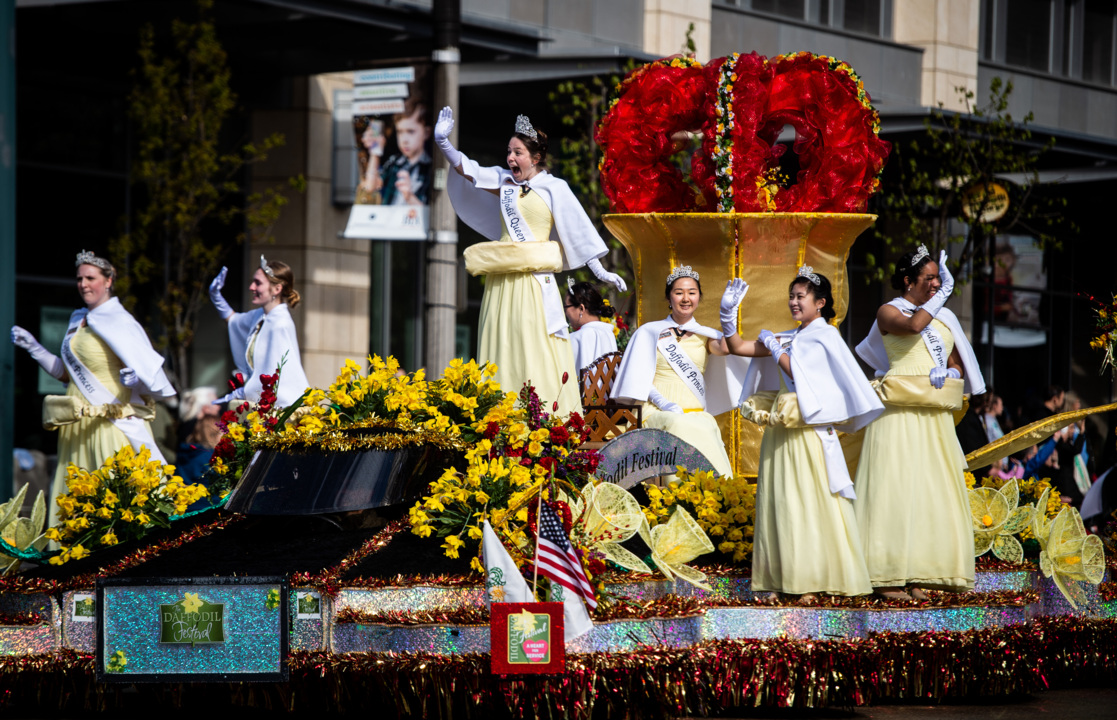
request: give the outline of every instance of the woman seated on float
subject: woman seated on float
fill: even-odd
[[[764,427],[757,483],[752,585],[753,591],[799,595],[804,603],[815,602],[817,593],[851,596],[872,593],[854,509],[854,490],[837,431],[855,432],[875,419],[885,409],[830,319],[836,316],[829,279],[804,265],[789,286],[789,310],[798,327],[778,334],[763,329],[757,340],[746,341],[736,333],[736,312],[749,286],[742,280],[731,280],[722,299],[722,329],[731,353],[754,358],[744,379],[743,411],[745,418]]]
[[[575,283],[572,278],[568,278],[569,289],[564,302],[566,317],[572,330],[570,340],[576,367],[579,373],[603,355],[617,351],[615,328],[612,324],[602,322],[601,318],[609,318],[615,314],[615,309],[609,306],[592,284],[587,282]]]
[[[675,435],[700,451],[722,477],[732,477],[732,469],[716,420],[707,410],[706,385],[703,375],[710,355],[727,355],[728,351],[721,332],[698,324],[694,316],[702,295],[699,274],[688,265],[673,269],[667,279],[665,295],[671,312],[665,320],[643,324],[632,335],[617,373],[610,397],[618,400],[644,404],[643,427],[660,429]]]

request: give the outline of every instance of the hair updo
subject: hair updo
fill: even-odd
[[[836,316],[836,311],[832,294],[832,288],[831,283],[827,277],[819,273],[815,273],[819,281],[816,286],[810,278],[803,276],[797,276],[789,285],[789,294],[796,285],[804,284],[816,300],[824,300],[825,304],[819,311],[821,316],[828,322]]]
[[[601,295],[590,282],[579,282],[570,287],[568,294],[571,300],[570,304],[576,306],[583,306],[589,314],[604,318],[614,317],[616,311],[613,307],[606,305]]]
[[[290,309],[294,309],[300,302],[301,298],[299,294],[294,288],[294,276],[290,266],[281,261],[269,260],[268,266],[272,272],[269,275],[265,270],[265,274],[271,282],[281,284],[282,288],[280,295],[281,300],[288,305]]]
[[[904,291],[908,285],[914,284],[921,272],[922,267],[932,260],[930,254],[926,255],[913,265],[912,261],[916,257],[917,251],[911,251],[903,255],[897,262],[896,269],[891,278],[891,285],[894,290]]]
[[[535,128],[537,138],[534,139],[527,135],[517,132],[513,132],[513,137],[518,138],[524,144],[530,155],[533,159],[538,154],[541,158],[534,164],[540,169],[546,169],[548,161],[548,137],[542,130]]]

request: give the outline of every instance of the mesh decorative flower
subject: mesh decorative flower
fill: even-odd
[[[626,490],[617,485],[607,482],[596,485],[589,483],[583,487],[581,497],[572,501],[562,497],[571,507],[573,515],[577,520],[575,530],[583,539],[581,544],[604,555],[606,559],[628,570],[650,574],[654,572],[637,556],[619,544],[637,534],[641,526],[646,524],[642,510],[636,499]]]
[[[676,576],[704,589],[711,589],[705,581],[706,575],[700,571],[685,565],[700,555],[714,551],[714,546],[705,532],[688,512],[682,506],[677,506],[668,521],[649,530],[646,522],[641,524],[639,533],[651,550],[651,556],[654,563],[667,578],[673,580]]]
[[[1011,480],[998,490],[988,487],[972,488],[969,493],[975,544],[975,557],[983,554],[991,549],[996,557],[1006,562],[1019,563],[1023,558],[1023,548],[1019,540],[1013,536],[1030,525],[1036,508],[1028,504],[1018,508],[1019,490],[1016,480]]]
[[[1101,581],[1105,570],[1104,545],[1097,535],[1087,535],[1080,515],[1077,509],[1067,506],[1049,523],[1042,514],[1037,514],[1032,527],[1035,536],[1041,544],[1040,568],[1044,575],[1051,578],[1072,607],[1076,608],[1086,602],[1085,594],[1080,586],[1069,581],[1089,582],[1097,586]]]

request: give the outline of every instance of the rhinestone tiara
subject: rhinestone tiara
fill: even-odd
[[[97,256],[93,253],[84,249],[76,255],[75,268],[83,264],[89,264],[97,267],[107,273],[111,274],[115,272],[113,265],[106,259]]]
[[[667,278],[666,284],[669,286],[675,281],[683,277],[689,277],[699,281],[701,276],[688,265],[674,267],[671,273]]]
[[[799,268],[797,277],[803,277],[808,279],[813,285],[818,286],[820,285],[820,279],[819,275],[815,273],[813,267],[808,265],[804,265]]]
[[[538,134],[532,125],[528,117],[522,114],[517,116],[515,124],[515,133],[526,136],[534,140],[538,140]]]

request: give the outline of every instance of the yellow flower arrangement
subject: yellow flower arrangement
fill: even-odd
[[[650,526],[668,522],[673,506],[684,507],[714,542],[718,551],[736,563],[746,560],[752,552],[753,528],[756,486],[744,478],[721,478],[708,471],[699,471],[692,474],[680,467],[678,479],[669,483],[666,488],[647,486],[649,502],[644,512]]]
[[[91,547],[115,545],[123,541],[138,538],[157,527],[169,527],[170,516],[182,513],[191,504],[209,494],[205,486],[187,484],[175,474],[176,468],[151,459],[150,451],[145,448],[138,454],[129,445],[125,445],[98,469],[91,472],[71,464],[67,468],[67,492],[56,499],[60,524],[47,530],[46,537],[59,543],[62,552],[50,558],[49,563],[57,565],[87,556]]]

